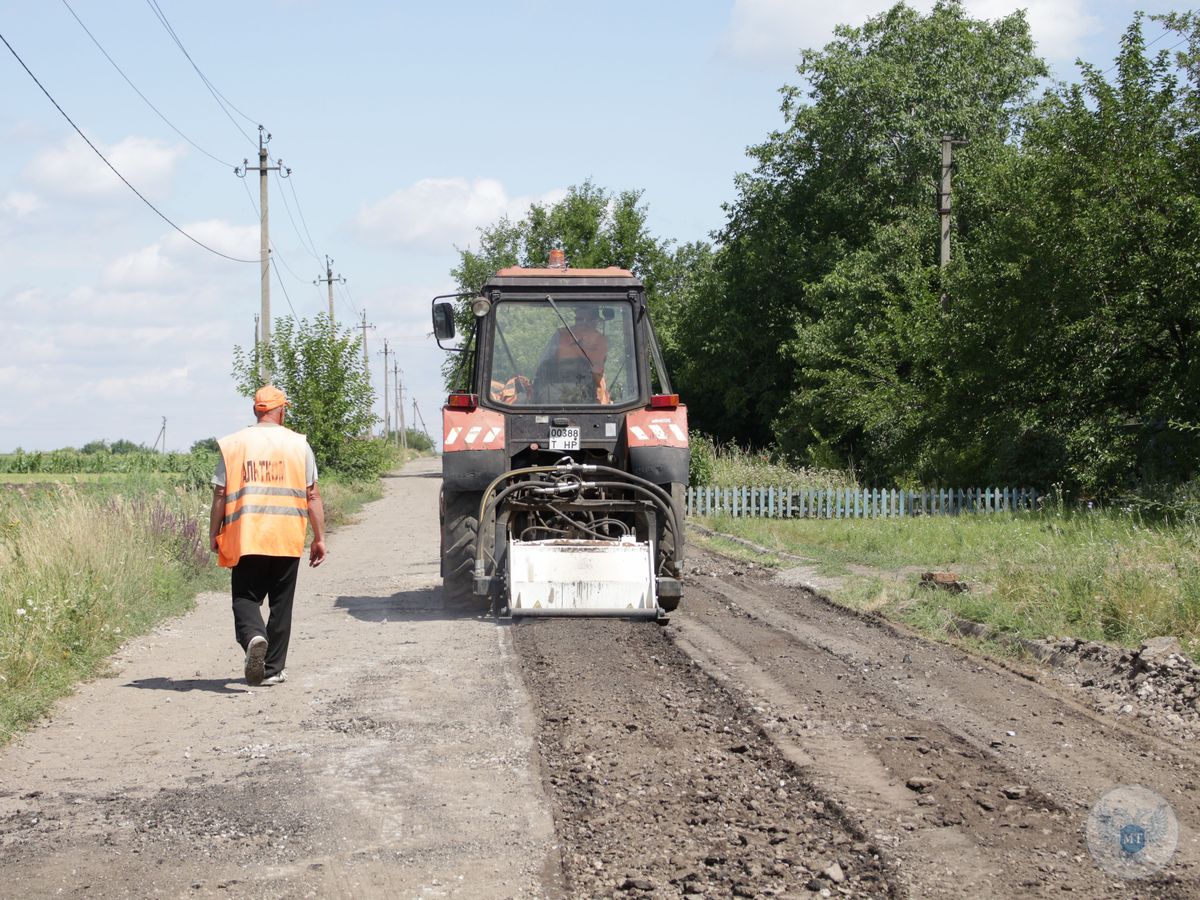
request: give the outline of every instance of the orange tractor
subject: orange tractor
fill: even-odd
[[[684,539],[684,498],[689,460],[686,408],[673,391],[651,322],[642,281],[624,269],[568,269],[556,250],[548,268],[505,268],[489,279],[478,295],[443,295],[433,299],[433,325],[440,347],[467,355],[457,370],[463,383],[451,392],[443,409],[442,574],[447,605],[515,616],[625,616],[664,619],[680,602]],[[444,346],[456,336],[456,311],[469,299],[473,323],[459,346]]]

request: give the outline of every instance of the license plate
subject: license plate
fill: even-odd
[[[580,428],[576,426],[570,427],[551,427],[549,435],[549,450],[569,451],[579,450],[581,433]]]

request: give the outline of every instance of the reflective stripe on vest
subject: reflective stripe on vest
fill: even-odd
[[[308,513],[306,468],[308,449],[304,437],[281,426],[252,426],[221,439],[219,443],[226,469],[225,512],[222,529],[217,538],[219,565],[232,568],[245,555],[296,557],[303,555]]]

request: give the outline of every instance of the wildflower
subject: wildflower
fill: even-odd
[[[17,608],[16,613],[17,617],[24,617],[27,613],[26,609],[22,608]]]

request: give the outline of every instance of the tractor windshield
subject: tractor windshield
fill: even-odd
[[[545,300],[537,301],[503,301],[497,304],[495,315],[495,338],[491,354],[490,399],[512,406],[607,405],[628,403],[638,397],[638,376],[636,364],[632,304],[623,301]]]

